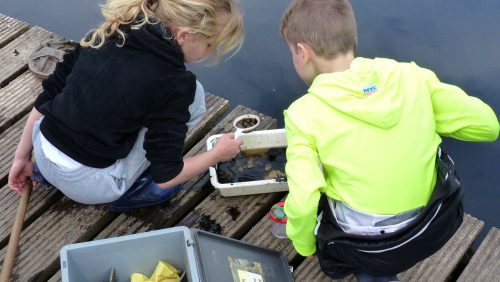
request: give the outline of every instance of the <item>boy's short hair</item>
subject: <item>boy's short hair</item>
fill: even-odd
[[[354,13],[350,4],[347,0],[295,0],[289,7],[282,17],[280,30],[282,35],[287,42],[293,45],[303,42],[309,45],[313,50],[317,56],[328,59],[332,59],[341,54],[345,54],[351,51],[354,52],[357,46],[357,31]]]

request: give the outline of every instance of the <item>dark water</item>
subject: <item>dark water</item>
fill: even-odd
[[[216,171],[219,184],[220,183],[228,183],[243,182],[261,180],[269,180],[274,179],[279,182],[283,182],[286,181],[285,169],[286,159],[286,148],[274,148],[267,150],[259,150],[252,152],[243,152],[239,154],[234,158],[229,161],[218,163]]]
[[[467,0],[456,0],[436,1],[432,0],[412,1],[381,0],[375,1],[352,0],[357,17],[359,33],[359,47],[357,55],[367,57],[388,57],[403,61],[413,61],[436,72],[442,81],[458,85],[471,95],[482,98],[500,115],[500,0],[471,1]],[[286,44],[279,38],[278,29],[281,15],[290,1],[280,0],[241,0],[246,22],[246,41],[243,49],[233,58],[211,69],[201,66],[190,66],[208,91],[228,99],[233,107],[242,104],[276,118],[282,128],[282,110],[306,91],[306,87],[295,74]],[[492,226],[500,227],[500,142],[490,143],[468,143],[445,139],[445,148],[453,155],[466,188],[465,207],[467,212],[486,222],[483,234]],[[101,22],[97,0],[5,0],[0,2],[0,12],[42,27],[71,39],[80,39],[88,29]]]

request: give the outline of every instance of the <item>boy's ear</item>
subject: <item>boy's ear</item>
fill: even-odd
[[[174,38],[179,45],[182,45],[188,40],[189,36],[192,32],[193,31],[189,28],[180,28],[174,32],[175,34]]]
[[[297,53],[304,63],[306,63],[310,61],[314,53],[314,52],[310,46],[308,44],[304,43],[297,43],[295,48]]]

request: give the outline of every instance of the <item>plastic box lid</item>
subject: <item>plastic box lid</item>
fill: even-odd
[[[286,257],[278,252],[246,243],[240,241],[199,230],[193,229],[193,237],[195,242],[201,281],[208,281],[212,282],[221,281],[226,281],[285,282],[294,281]]]

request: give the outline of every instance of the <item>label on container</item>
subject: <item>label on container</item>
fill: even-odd
[[[240,270],[238,270],[238,274],[239,278],[238,282],[262,282],[264,281],[262,275],[246,271]]]
[[[244,259],[238,258],[228,257],[229,263],[233,278],[233,282],[265,282],[264,275],[261,264],[259,262],[255,262]]]

